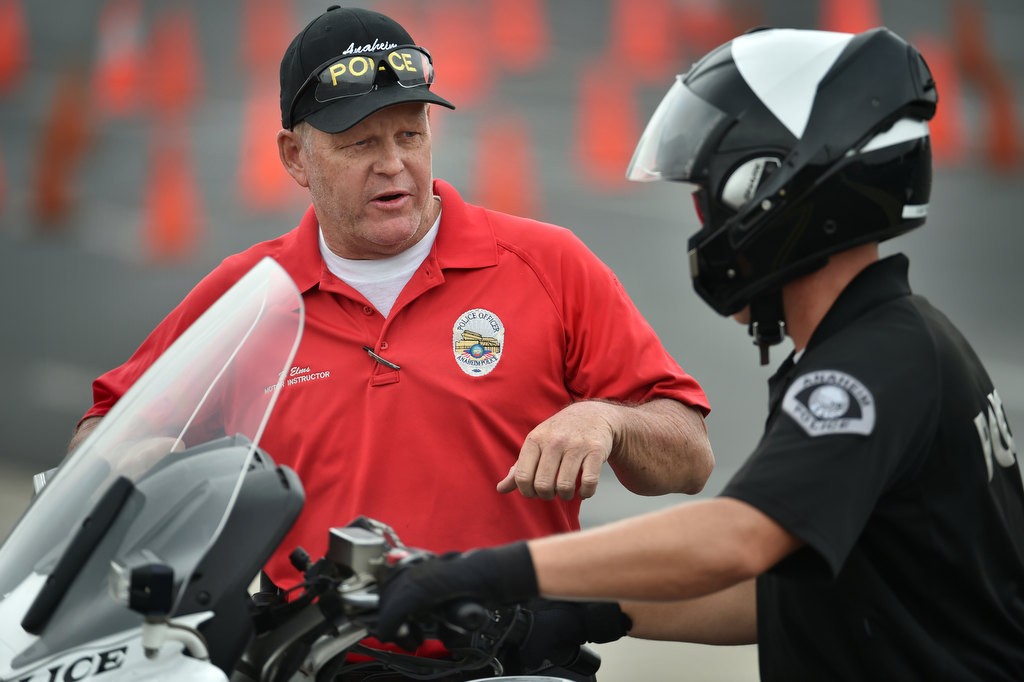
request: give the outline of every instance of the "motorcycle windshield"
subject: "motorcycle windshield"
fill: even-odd
[[[254,457],[260,456],[256,450],[299,342],[304,322],[303,300],[292,280],[278,264],[266,258],[235,284],[165,351],[108,413],[89,437],[71,454],[25,512],[0,548],[0,601],[19,599],[42,614],[36,628],[43,644],[55,620],[85,593],[104,589],[80,579],[84,565],[129,567],[153,563],[169,566],[174,574],[174,604],[178,603],[199,561],[219,536]],[[196,452],[205,452],[214,465],[196,466]],[[113,519],[97,532],[95,525],[104,513]],[[43,594],[55,583],[46,605]]]

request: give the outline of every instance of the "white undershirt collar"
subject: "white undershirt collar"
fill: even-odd
[[[330,272],[360,292],[386,318],[399,294],[419,266],[428,256],[436,238],[440,222],[440,211],[437,218],[428,232],[413,246],[391,257],[379,259],[349,259],[336,255],[326,244],[322,228],[319,228],[319,246],[321,255]]]

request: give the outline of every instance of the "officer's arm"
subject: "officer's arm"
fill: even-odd
[[[753,506],[736,499],[721,497],[710,500],[691,502],[587,530],[550,536],[447,556],[438,561],[418,563],[388,582],[382,595],[377,636],[392,642],[403,620],[425,607],[459,597],[469,597],[485,603],[517,603],[539,596],[558,601],[616,601],[633,620],[630,635],[658,639],[680,639],[712,643],[749,643],[757,640],[753,579],[802,546],[802,542]],[[611,642],[630,628],[616,608],[613,613],[586,610],[580,616],[583,641]]]
[[[623,602],[619,605],[634,623],[629,633],[633,637],[645,639],[690,642],[713,645],[732,645],[753,644],[757,642],[756,603],[756,579],[750,579],[707,596],[672,602]]]
[[[606,599],[624,601],[674,601],[711,595],[754,578],[803,545],[802,541],[753,506],[736,499],[720,497],[715,499],[690,502],[579,532],[539,538],[528,543],[540,593],[546,597],[560,599]]]

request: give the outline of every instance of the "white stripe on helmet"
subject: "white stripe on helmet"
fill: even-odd
[[[797,139],[801,138],[808,122],[819,82],[828,72],[840,54],[854,36],[848,33],[787,29],[771,29],[746,34],[733,39],[731,49],[735,64],[745,81],[766,106],[792,133]]]

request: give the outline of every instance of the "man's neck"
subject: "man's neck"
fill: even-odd
[[[851,248],[832,255],[827,265],[816,271],[786,284],[783,288],[783,303],[788,334],[792,340],[796,351],[802,351],[806,346],[812,334],[841,293],[858,274],[879,258],[877,242]]]

